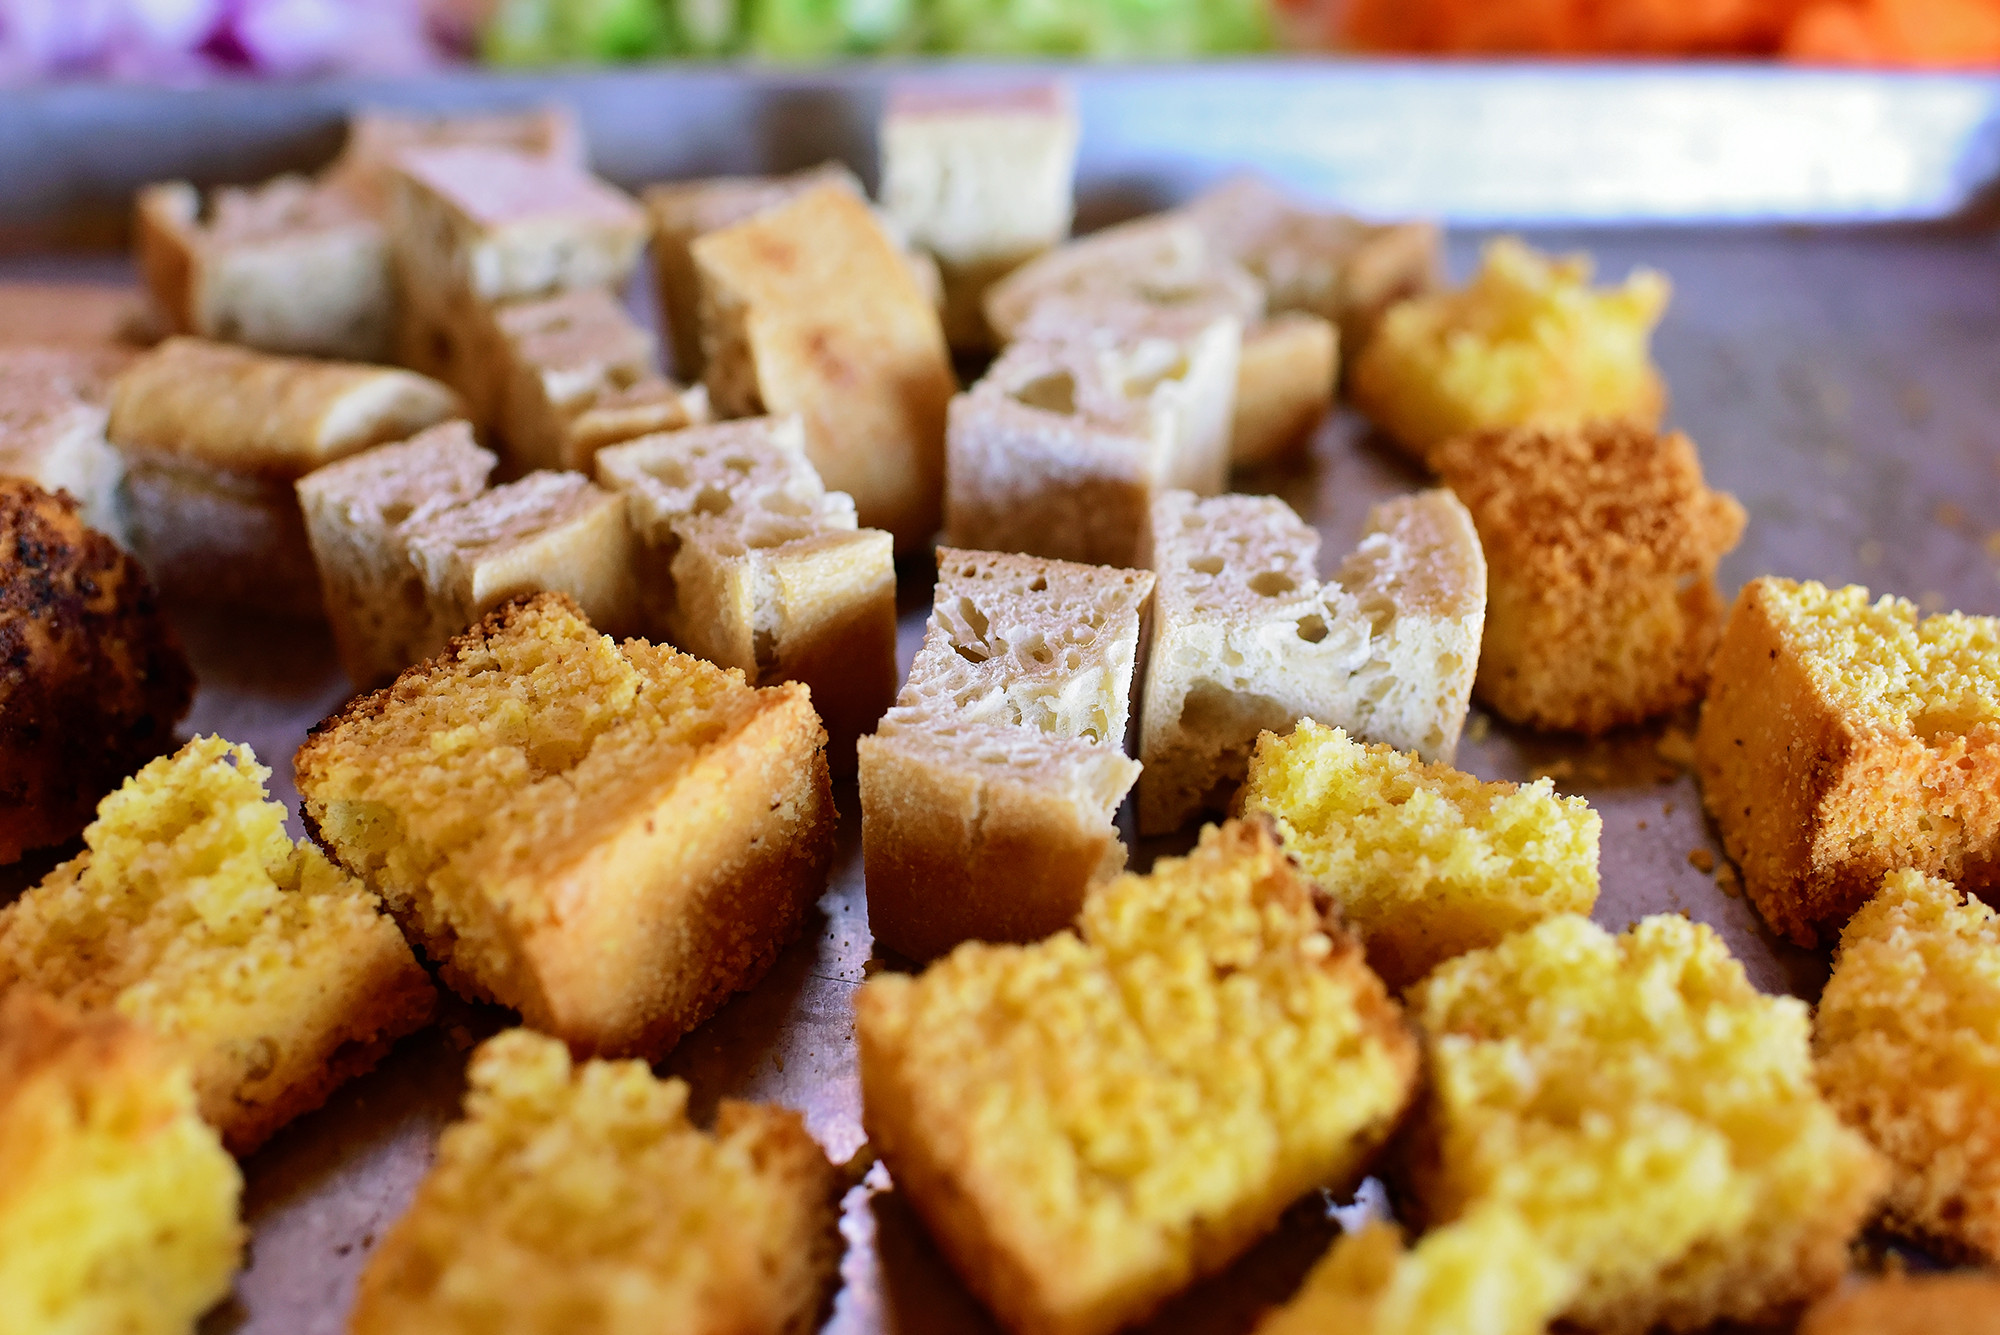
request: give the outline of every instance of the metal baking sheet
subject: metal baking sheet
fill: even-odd
[[[1608,278],[1643,263],[1666,271],[1676,291],[1656,349],[1673,394],[1671,420],[1698,441],[1711,482],[1738,494],[1752,516],[1743,543],[1722,565],[1725,593],[1758,573],[1859,582],[1939,608],[2000,613],[2000,243],[1975,227],[1775,229],[1702,227],[1530,231],[1537,245],[1589,249]],[[438,1027],[404,1042],[378,1070],[348,1085],[246,1162],[252,1249],[232,1301],[204,1322],[204,1335],[328,1335],[342,1330],[355,1279],[375,1240],[403,1209],[457,1103],[469,1047],[507,1020],[495,1009],[454,1005]],[[1685,719],[1592,742],[1514,732],[1474,712],[1458,764],[1487,779],[1552,775],[1560,790],[1586,795],[1605,819],[1599,920],[1615,929],[1648,912],[1679,911],[1718,927],[1761,988],[1813,997],[1824,978],[1825,957],[1778,943],[1710,870],[1724,865],[1691,779],[1672,762]],[[875,967],[859,863],[857,803],[851,785],[836,793],[843,815],[838,866],[817,914],[767,979],[684,1040],[660,1069],[691,1081],[699,1116],[725,1096],[772,1100],[803,1110],[813,1133],[837,1161],[863,1145],[851,1030],[853,991]],[[323,627],[186,612],[178,617],[203,683],[187,728],[250,742],[275,769],[277,797],[295,805],[288,758],[309,727],[348,695]],[[825,1329],[845,1335],[991,1331],[878,1167],[845,1199],[843,1284]],[[1370,503],[1425,484],[1417,472],[1343,414],[1317,437],[1309,466],[1239,482],[1283,495],[1318,525],[1329,568],[1353,545]],[[1233,1270],[1200,1286],[1153,1322],[1154,1331],[1242,1332],[1262,1305],[1281,1300],[1351,1212],[1382,1209],[1378,1192],[1354,1204],[1309,1199]],[[0,277],[117,279],[129,272],[118,258],[84,255],[0,259]],[[1159,198],[1186,188],[1184,171],[1086,178],[1087,191]],[[907,668],[928,611],[928,573],[905,568],[900,648]],[[140,168],[123,146],[67,165],[71,174],[124,181]],[[817,144],[756,159],[741,144],[700,162],[742,168],[819,157]],[[275,115],[268,161],[283,159],[290,130],[334,105],[312,93],[310,114]],[[1469,272],[1481,234],[1459,229],[1450,244],[1453,272]],[[405,89],[406,100],[465,105],[463,90]],[[19,150],[12,111],[0,115],[0,163]],[[1154,841],[1135,851],[1138,864],[1179,843]],[[48,116],[62,97],[48,94],[35,114]],[[130,123],[133,144],[160,138]]]

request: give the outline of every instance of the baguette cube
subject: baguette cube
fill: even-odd
[[[407,522],[402,529],[410,559],[422,580],[431,630],[425,642],[436,647],[512,597],[543,591],[561,593],[573,599],[592,624],[620,634],[635,627],[639,620],[632,558],[633,546],[623,498],[574,473],[540,472]]]
[[[1800,1323],[1796,1335],[1928,1335],[1947,1330],[1959,1335],[2000,1335],[2000,1280],[1987,1272],[1925,1273],[1907,1274],[1892,1270],[1877,1278],[1856,1280],[1811,1306]]]
[[[1090,883],[1123,869],[1126,854],[1112,820],[1141,768],[1124,753],[1140,627],[1155,581],[1150,573],[940,548],[934,611],[897,705],[858,747],[863,847],[871,928],[878,942],[913,959],[929,959],[968,939],[1032,941],[1072,922]]]
[[[0,912],[0,991],[29,986],[90,1012],[111,1012],[136,1021],[188,1052],[201,1111],[233,1152],[246,1155],[292,1118],[319,1106],[340,1083],[371,1068],[397,1039],[430,1021],[435,989],[373,893],[331,864],[316,847],[286,835],[284,806],[266,799],[269,773],[250,750],[209,735],[147,765],[100,805],[98,817],[84,832],[85,850]]]
[[[506,603],[432,659],[405,672],[393,687],[359,698],[314,730],[294,759],[306,822],[337,861],[368,880],[457,991],[517,1008],[527,1024],[586,1053],[657,1056],[767,970],[824,888],[833,851],[835,820],[821,726],[801,685],[752,690],[735,674],[665,648],[598,635],[566,596],[542,593]]]
[[[799,419],[750,419],[658,435],[609,449],[597,458],[600,481],[624,495],[636,544],[645,632],[719,665],[740,669],[757,686],[795,680],[806,684],[832,740],[834,759],[851,758],[854,740],[871,730],[892,703],[897,689],[895,574],[890,535],[857,528],[852,498],[826,490],[805,455]]]
[[[993,92],[907,87],[891,90],[879,131],[883,208],[916,245],[939,259],[944,286],[944,322],[952,346],[981,349],[992,344],[982,305],[991,283],[1068,238],[1074,211],[1073,177],[1080,129],[1073,96],[1058,83]]]
[[[318,579],[293,485],[313,469],[376,444],[402,439],[456,414],[458,400],[443,384],[403,370],[282,357],[200,339],[175,337],[138,360],[116,380],[106,435],[126,459],[133,546],[165,595],[245,605],[279,613],[318,615]]]
[[[396,296],[387,235],[382,222],[348,191],[298,176],[282,176],[258,187],[217,189],[206,202],[186,181],[149,186],[137,196],[135,236],[138,263],[155,303],[174,332],[237,343],[269,352],[380,362],[392,351]]]
[[[1815,1016],[1818,1083],[1845,1120],[1863,1132],[1890,1161],[1893,1176],[1886,1211],[1893,1226],[1954,1257],[1987,1265],[2000,1258],[2000,1033],[1991,1018],[2000,1011],[2000,916],[1977,898],[1962,895],[1948,882],[1905,870],[1888,875],[1881,890],[1848,922]]]
[[[1268,815],[1305,871],[1327,889],[1367,948],[1371,966],[1399,993],[1447,959],[1496,944],[1511,934],[1561,913],[1589,914],[1598,897],[1601,818],[1582,797],[1559,797],[1547,777],[1528,785],[1489,782],[1381,745],[1367,746],[1307,718],[1286,736],[1266,732],[1257,742],[1239,807]]]
[[[112,382],[134,355],[126,350],[105,346],[16,345],[0,347],[0,475],[26,479],[49,491],[66,490],[77,502],[84,522],[125,546],[130,544],[121,492],[124,475],[123,459],[106,438]]]
[[[351,194],[376,216],[387,216],[395,160],[407,150],[474,146],[507,151],[580,169],[588,167],[587,143],[576,115],[565,107],[550,105],[528,111],[433,118],[380,109],[364,109],[349,116],[343,151],[325,173],[325,180]]]
[[[191,1335],[201,1315],[227,1295],[243,1251],[244,1232],[237,1219],[243,1181],[236,1165],[198,1114],[188,1066],[171,1047],[114,1014],[83,1016],[25,987],[0,995],[0,1327],[13,1335],[95,1335]]]
[[[1373,507],[1363,541],[1325,585],[1315,575],[1318,534],[1278,498],[1232,495],[1204,499],[1170,490],[1154,501],[1142,540],[1140,563],[1158,576],[1142,711],[1138,800],[1142,834],[1176,830],[1200,811],[1226,808],[1261,732],[1284,732],[1306,716],[1438,761],[1453,757],[1469,701],[1485,606],[1485,564],[1470,519],[1449,491],[1431,491]]]
[[[861,199],[842,185],[826,183],[744,222],[707,234],[692,244],[700,279],[706,384],[715,410],[725,416],[798,414],[805,423],[807,453],[828,486],[853,496],[860,524],[892,532],[899,551],[913,551],[929,541],[938,526],[943,479],[945,414],[956,385],[935,306],[920,289],[901,253]]]
[[[20,480],[0,477],[0,640],[6,663],[0,674],[0,865],[14,863],[28,850],[62,844],[82,832],[104,795],[168,745],[192,701],[195,683],[179,641],[138,564],[106,536],[84,527],[73,501]]]
[[[584,1331],[620,1335],[671,1330],[682,1335],[790,1335],[815,1329],[838,1276],[841,1179],[794,1112],[724,1099],[712,1133],[690,1123],[686,1082],[656,1079],[640,1061],[576,1063],[558,1041],[518,1028],[487,1041],[472,1056],[464,1119],[445,1130],[436,1159],[406,1215],[389,1231],[363,1273],[349,1330],[355,1335],[564,1335]]]
[[[441,629],[420,570],[410,555],[410,538],[435,515],[483,494],[497,458],[475,444],[468,424],[456,420],[432,428],[404,442],[380,446],[317,469],[295,485],[321,583],[324,607],[343,665],[351,681],[364,688],[385,683],[410,664],[432,655],[464,622]]]
[[[1908,601],[1886,597],[1870,604],[1867,590],[1763,578],[1744,586],[1722,634],[1695,743],[1696,766],[1706,804],[1755,904],[1771,926],[1801,945],[1831,939],[1891,871],[1913,869],[1950,880],[1974,894],[1988,891],[2000,876],[2000,619],[1946,613],[1921,619]]]
[[[1285,462],[1301,452],[1332,409],[1339,373],[1341,341],[1338,326],[1314,314],[1288,311],[1254,323],[1243,334],[1231,435],[1230,460],[1233,467],[1250,467]]]
[[[1351,1188],[1394,1126],[1413,1088],[1418,1052],[1395,1004],[1261,821],[1208,828],[1190,857],[1160,859],[1149,876],[1123,875],[1091,891],[1075,926],[1030,946],[966,944],[919,976],[877,975],[855,999],[864,1120],[871,1142],[961,1278],[1015,1335],[1105,1335],[1135,1322],[1192,1281],[1223,1268],[1273,1225],[1292,1202],[1314,1187]]]
[[[1479,273],[1467,287],[1404,300],[1385,314],[1355,362],[1350,388],[1355,404],[1396,443],[1422,462],[1445,440],[1474,431],[1528,425],[1563,427],[1598,418],[1626,418],[1648,428],[1656,426],[1665,407],[1665,387],[1650,357],[1650,336],[1666,308],[1671,289],[1663,275],[1638,269],[1617,289],[1591,288],[1592,266],[1584,255],[1553,259],[1510,237],[1487,245]]]
[[[1635,423],[1610,420],[1568,428],[1523,428],[1456,438],[1432,456],[1441,479],[1468,507],[1489,561],[1488,616],[1475,691],[1497,714],[1530,727],[1597,734],[1667,713],[1699,700],[1722,624],[1723,606],[1713,578],[1719,561],[1738,541],[1747,517],[1734,497],[1707,488],[1694,445],[1681,433],[1661,435]]]
[[[1849,1242],[1874,1211],[1886,1182],[1885,1165],[1858,1133],[1844,1126],[1813,1084],[1806,1004],[1757,992],[1714,931],[1676,914],[1647,917],[1615,937],[1581,917],[1564,914],[1442,965],[1409,993],[1410,1008],[1426,1035],[1427,1091],[1409,1135],[1407,1166],[1411,1196],[1426,1219],[1445,1224],[1488,1206],[1513,1208],[1556,1262],[1574,1269],[1578,1287],[1563,1310],[1564,1322],[1614,1335],[1705,1330],[1720,1320],[1753,1324],[1782,1320],[1835,1284],[1847,1268]]]
[[[1129,565],[1136,561],[1149,507],[1162,491],[1179,487],[1209,496],[1226,489],[1241,327],[1233,317],[1170,312],[1133,304],[1087,311],[1058,303],[1045,306],[971,390],[952,401],[947,440],[946,539],[952,546],[1023,553],[1090,564]]]

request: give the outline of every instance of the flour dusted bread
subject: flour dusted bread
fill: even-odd
[[[109,1013],[85,1017],[25,987],[0,995],[0,1327],[13,1335],[63,1335],[113,1331],[136,1335],[191,1335],[200,1316],[226,1296],[242,1257],[244,1232],[237,1219],[243,1182],[236,1165],[198,1115],[187,1063],[170,1045]]]
[[[681,1335],[804,1335],[816,1327],[837,1277],[839,1199],[845,1184],[793,1111],[724,1099],[710,1133],[690,1123],[686,1082],[656,1079],[641,1062],[575,1061],[557,1041],[518,1028],[487,1041],[472,1056],[464,1119],[444,1131],[435,1163],[406,1215],[388,1232],[363,1274],[349,1330],[355,1335],[632,1335],[669,1330]]]
[[[348,192],[378,216],[387,214],[395,159],[407,150],[482,146],[581,168],[588,166],[587,144],[575,114],[563,106],[549,105],[527,111],[431,117],[378,108],[362,109],[349,117],[345,144],[323,179]]]
[[[358,698],[313,731],[294,759],[307,822],[336,861],[367,880],[456,991],[517,1008],[527,1024],[586,1053],[658,1055],[766,971],[824,888],[833,851],[834,815],[821,726],[801,685],[750,689],[739,675],[646,641],[616,642],[595,632],[567,597],[544,593],[505,604],[389,688]]]
[[[1226,807],[1261,731],[1285,732],[1305,716],[1437,761],[1451,759],[1463,724],[1478,656],[1485,603],[1485,564],[1468,516],[1448,490],[1381,503],[1371,511],[1362,543],[1325,584],[1314,572],[1318,535],[1278,498],[1230,495],[1205,499],[1170,490],[1154,502],[1141,546],[1141,562],[1158,576],[1141,722],[1139,816],[1142,833],[1175,830],[1198,812]]]
[[[1910,602],[1886,596],[1873,602],[1858,585],[1840,589],[1767,577],[1745,584],[1721,635],[1695,744],[1695,758],[1704,798],[1753,902],[1773,928],[1803,945],[1832,939],[1889,872],[1912,869],[1947,879],[1975,894],[1994,885],[2000,854],[2000,620],[1952,613],[1921,618]]]
[[[274,352],[380,362],[392,348],[396,295],[387,235],[381,220],[348,190],[290,174],[257,186],[217,188],[206,199],[188,182],[163,183],[141,190],[136,205],[135,241],[139,266],[156,306],[171,330]]]
[[[1089,883],[1122,869],[1126,854],[1112,819],[1140,769],[1124,752],[1141,621],[1154,584],[1149,573],[941,547],[933,615],[897,705],[858,747],[863,841],[871,929],[879,942],[911,958],[928,959],[967,939],[1031,941],[1071,922]]]
[[[805,455],[799,420],[759,418],[657,435],[606,450],[597,460],[600,480],[623,495],[634,537],[645,633],[724,667],[740,668],[755,685],[803,681],[830,734],[835,762],[851,760],[854,740],[874,727],[897,693],[895,579],[891,536],[878,530],[857,528],[852,498],[826,490]]]
[[[374,448],[311,472],[295,484],[320,580],[325,612],[346,672],[355,684],[368,688],[390,680],[406,666],[432,654],[464,623],[442,628],[422,571],[410,555],[411,537],[433,514],[476,498],[484,492],[497,458],[475,444],[468,424],[458,420],[434,427],[406,441]]]
[[[455,414],[458,401],[446,386],[404,370],[282,357],[206,340],[176,337],[141,357],[115,382],[107,434],[125,458],[134,548],[168,596],[241,604],[280,613],[318,615],[318,582],[292,484],[310,470],[379,443],[402,439]]]
[[[1318,315],[1288,311],[1254,323],[1244,330],[1231,432],[1230,461],[1236,467],[1253,467],[1282,461],[1295,456],[1309,441],[1313,432],[1332,410],[1341,357],[1339,328]]]
[[[15,862],[28,850],[64,843],[81,832],[101,798],[136,768],[171,745],[175,727],[188,711],[195,684],[177,636],[159,610],[154,593],[138,564],[106,536],[85,526],[73,501],[17,479],[0,477],[0,684],[0,865]]]
[[[0,475],[24,479],[51,491],[66,491],[77,501],[83,522],[123,544],[130,543],[121,489],[125,470],[122,459],[106,438],[112,381],[136,354],[131,350],[108,345],[44,344],[0,345]]]
[[[882,166],[881,205],[914,244],[937,258],[943,275],[945,332],[954,347],[981,348],[992,342],[982,306],[990,284],[1067,238],[1074,212],[1073,183],[1079,126],[1073,98],[1062,84],[987,91],[908,86],[890,91],[878,135]]]
[[[86,850],[0,912],[0,991],[29,986],[93,1013],[111,1012],[136,1021],[188,1054],[202,1114],[235,1152],[246,1155],[292,1118],[321,1104],[338,1084],[372,1067],[394,1041],[430,1020],[435,990],[374,895],[307,842],[293,843],[284,829],[285,809],[265,798],[269,774],[249,749],[209,736],[149,764],[104,801],[84,836]]]
[[[804,422],[807,454],[828,486],[853,496],[860,524],[893,533],[899,551],[911,551],[931,538],[938,525],[943,482],[945,411],[956,385],[935,307],[915,283],[897,247],[860,198],[840,184],[822,183],[778,207],[697,239],[692,250],[700,278],[705,382],[714,408],[723,416],[798,414]]]
[[[1241,327],[1232,316],[1166,311],[1136,303],[1083,307],[1054,302],[1042,308],[973,388],[952,401],[947,439],[946,541],[959,547],[1024,553],[1091,564],[1130,565],[1136,560],[1148,508],[1162,491],[1179,486],[1207,496],[1225,489]]]
[[[1141,1319],[1180,1288],[1225,1266],[1274,1224],[1289,1204],[1316,1186],[1345,1191],[1361,1177],[1402,1111],[1417,1072],[1417,1045],[1379,981],[1261,821],[1210,827],[1188,858],[1160,858],[1149,876],[1123,875],[1091,890],[1074,927],[1029,946],[967,943],[919,976],[876,975],[855,999],[864,1121],[873,1145],[959,1275],[1008,1330],[1021,1335],[1106,1335]]]

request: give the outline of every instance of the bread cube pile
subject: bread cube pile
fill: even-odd
[[[244,1157],[438,1016],[504,1012],[414,1201],[369,1255],[346,1328],[358,1334],[673,1331],[786,1335],[818,1328],[841,1276],[843,1171],[797,1113],[649,1071],[743,992],[788,1003],[835,866],[860,866],[876,959],[854,989],[852,1047],[820,1056],[850,1087],[879,1168],[975,1298],[1014,1335],[1111,1335],[1228,1270],[1300,1200],[1386,1178],[1397,1214],[1348,1231],[1255,1326],[1264,1335],[1705,1331],[1720,1321],[1821,1331],[1973,1328],[1996,1304],[1982,1278],[1841,1280],[1871,1222],[1959,1261],[2000,1262],[2000,928],[2000,620],[1765,575],[1728,600],[1719,576],[1747,521],[1667,413],[1649,342],[1670,294],[1657,273],[1593,287],[1591,261],[1494,240],[1467,286],[1445,287],[1436,225],[1357,220],[1237,176],[1172,209],[1072,238],[1082,118],[1067,88],[904,85],[883,103],[879,201],[850,166],[655,184],[636,197],[591,173],[581,122],[561,108],[441,119],[363,112],[324,172],[211,191],[162,182],[136,200],[136,250],[160,334],[150,346],[0,342],[0,864],[43,858],[0,914],[0,1332],[190,1332],[242,1260]],[[1453,768],[1490,723],[1585,738],[1685,720],[1704,801],[1758,915],[1801,948],[1837,947],[1819,1009],[1758,992],[1712,930],[1679,915],[1597,926],[1603,820],[1584,798]],[[353,688],[293,754],[302,841],[249,746],[176,730],[204,705],[175,625],[261,645],[289,620],[323,621]],[[1342,400],[1436,483],[1378,505],[1333,536],[1287,504]],[[649,259],[660,329],[628,302]],[[898,617],[930,606],[903,670]]]

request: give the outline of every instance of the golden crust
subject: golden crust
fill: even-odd
[[[1948,1331],[1956,1335],[2000,1335],[2000,1279],[1988,1273],[1928,1273],[1908,1275],[1893,1272],[1879,1278],[1856,1281],[1815,1303],[1800,1322],[1796,1335],[1934,1335]]]
[[[1475,692],[1501,715],[1532,727],[1598,733],[1670,711],[1700,698],[1723,615],[1713,572],[1744,529],[1745,513],[1733,497],[1705,487],[1695,446],[1681,433],[1661,435],[1634,423],[1602,420],[1571,428],[1519,428],[1457,438],[1435,452],[1431,463],[1471,512],[1489,565],[1489,607]]]

